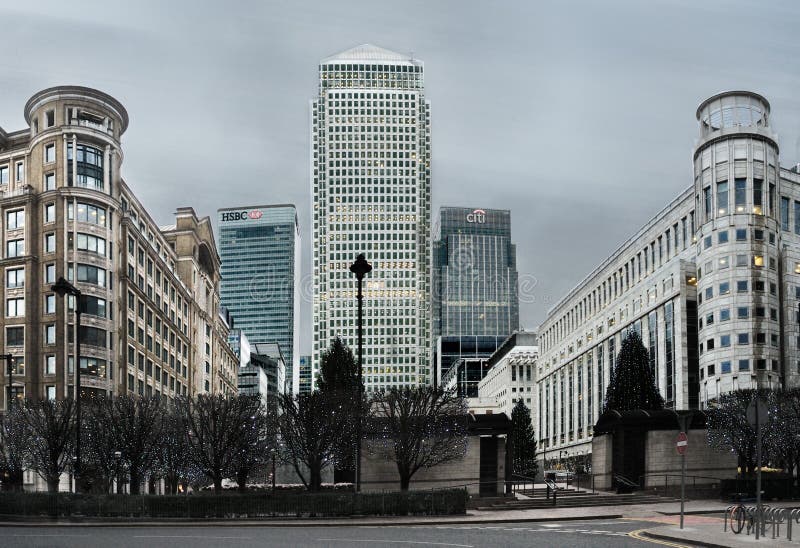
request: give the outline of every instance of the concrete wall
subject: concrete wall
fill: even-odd
[[[592,442],[592,472],[595,476],[595,488],[601,490],[606,490],[611,489],[612,477],[612,457],[613,437],[609,434],[604,434],[593,437]]]
[[[416,490],[462,486],[467,485],[469,494],[478,494],[480,478],[480,438],[476,436],[469,436],[466,453],[461,459],[430,468],[421,468],[411,479],[409,489]],[[362,451],[362,490],[366,492],[373,491],[396,491],[400,489],[399,474],[394,460],[370,450],[366,442]],[[504,491],[505,469],[505,439],[499,438],[498,445],[497,495],[502,495]]]
[[[707,441],[707,429],[697,429],[688,431],[688,444],[686,454],[686,476],[704,476],[702,477],[686,479],[688,484],[716,484],[715,479],[731,478],[735,477],[737,465],[737,457],[729,452],[720,452],[710,447]],[[646,476],[645,487],[659,487],[680,483],[681,465],[681,458],[676,449],[676,439],[679,433],[678,429],[667,431],[651,431],[647,433],[645,465]],[[665,478],[664,475],[673,476]]]
[[[718,484],[719,479],[735,477],[737,465],[736,455],[717,451],[709,446],[707,440],[707,432],[704,428],[688,431],[688,445],[686,455],[686,464],[687,486]],[[681,464],[681,457],[676,450],[676,440],[679,430],[655,430],[647,432],[645,451],[645,488],[661,488],[680,484]],[[601,490],[611,489],[612,475],[613,435],[605,434],[594,437],[592,444],[592,472],[595,476],[595,488]],[[688,476],[698,476],[693,479]]]

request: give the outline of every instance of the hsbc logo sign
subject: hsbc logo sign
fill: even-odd
[[[260,210],[253,210],[249,211],[244,210],[240,211],[232,211],[222,212],[221,222],[241,221],[249,219],[255,220],[259,219],[263,216],[263,212]]]
[[[486,214],[485,210],[480,209],[476,209],[472,212],[467,214],[466,219],[468,223],[484,224],[486,221]]]

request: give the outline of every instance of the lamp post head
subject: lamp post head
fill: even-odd
[[[372,266],[367,262],[364,253],[358,255],[354,263],[349,267],[350,271],[356,275],[357,279],[361,280],[368,273],[372,270]]]
[[[81,293],[74,285],[69,282],[63,277],[59,277],[56,283],[51,286],[51,290],[58,294],[58,295],[62,297],[68,294],[70,295],[79,296]]]

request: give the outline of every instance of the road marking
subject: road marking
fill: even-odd
[[[29,534],[18,534],[0,535],[0,536],[21,537],[48,537],[46,538],[55,537],[70,537],[81,538],[88,537],[91,535],[85,534],[46,534],[42,533],[40,534],[34,533]]]
[[[626,535],[632,538],[642,541],[662,545],[669,546],[673,548],[691,548],[691,546],[648,537],[643,534],[647,529],[641,529],[639,530],[631,531]]]
[[[131,538],[148,539],[203,539],[226,540],[252,540],[253,537],[222,536],[191,535],[135,535]]]
[[[318,541],[322,541],[329,542],[333,541],[338,542],[346,542],[351,543],[355,542],[376,543],[408,544],[419,545],[441,546],[445,546],[461,548],[475,548],[471,545],[435,542],[415,541],[386,540],[382,539],[362,539],[330,538],[319,538]]]

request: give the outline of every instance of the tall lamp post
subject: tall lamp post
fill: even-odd
[[[12,384],[13,362],[13,358],[12,354],[5,354],[0,356],[0,358],[4,358],[6,361],[6,375],[8,382],[7,394],[6,405],[6,411],[9,411],[10,409],[12,398]]]
[[[78,491],[78,482],[81,472],[81,438],[80,434],[81,426],[81,378],[80,355],[81,317],[81,292],[63,277],[59,277],[56,283],[51,286],[52,291],[63,297],[67,295],[71,295],[75,297],[75,322],[76,326],[75,347],[75,374],[76,434],[75,457],[75,467],[74,469],[76,492]]]
[[[358,313],[357,319],[358,333],[358,346],[357,350],[358,356],[358,406],[359,404],[357,427],[356,468],[355,467],[356,481],[356,492],[360,492],[361,482],[361,448],[362,426],[362,417],[363,411],[360,407],[363,400],[363,294],[362,289],[364,276],[371,271],[372,267],[367,261],[363,253],[358,255],[355,261],[350,267],[350,271],[356,275],[357,281],[357,291]]]

